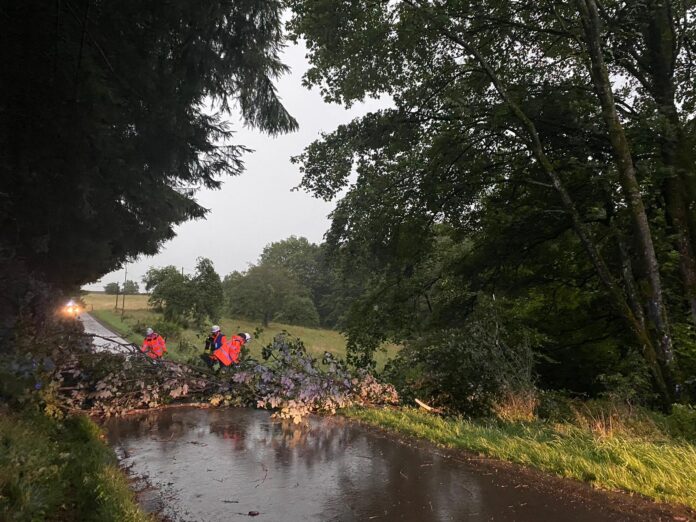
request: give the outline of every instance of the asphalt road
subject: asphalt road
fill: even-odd
[[[93,335],[93,345],[96,352],[105,352],[127,354],[131,352],[124,345],[130,343],[105,327],[90,315],[84,312],[79,316],[83,324],[85,333]]]

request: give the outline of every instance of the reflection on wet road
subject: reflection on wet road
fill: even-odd
[[[110,441],[130,472],[146,479],[153,487],[149,501],[151,507],[172,520],[212,521],[246,519],[258,513],[256,520],[286,521],[327,520],[385,521],[390,520],[423,521],[469,520],[570,521],[631,520],[624,515],[620,518],[582,503],[536,492],[534,484],[516,482],[492,472],[483,472],[470,464],[436,454],[431,450],[404,445],[340,418],[312,418],[307,426],[295,426],[273,421],[267,412],[242,409],[219,409],[199,410],[186,408],[166,410],[107,422],[106,427]]]

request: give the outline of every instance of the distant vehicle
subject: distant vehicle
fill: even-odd
[[[77,318],[81,311],[80,305],[71,299],[64,305],[63,310],[63,314],[68,317],[73,318]]]

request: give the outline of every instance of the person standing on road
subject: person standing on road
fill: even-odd
[[[146,330],[146,336],[142,345],[141,350],[144,354],[153,359],[161,359],[166,351],[167,351],[165,342],[162,336],[155,332],[152,328],[148,327]]]

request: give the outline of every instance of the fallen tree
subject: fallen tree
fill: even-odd
[[[380,383],[369,373],[363,370],[351,371],[344,362],[326,353],[321,363],[308,354],[301,340],[280,334],[263,351],[263,362],[250,358],[235,366],[215,373],[206,368],[165,360],[153,360],[143,355],[132,345],[120,343],[125,353],[93,352],[90,335],[84,335],[71,345],[57,344],[48,356],[25,359],[26,369],[35,373],[36,389],[40,390],[47,412],[57,414],[64,412],[87,412],[93,415],[106,416],[122,415],[136,410],[151,409],[175,403],[206,403],[212,405],[248,406],[272,410],[277,417],[291,419],[296,423],[310,413],[335,413],[338,408],[366,404],[397,404],[398,398],[393,386]]]

